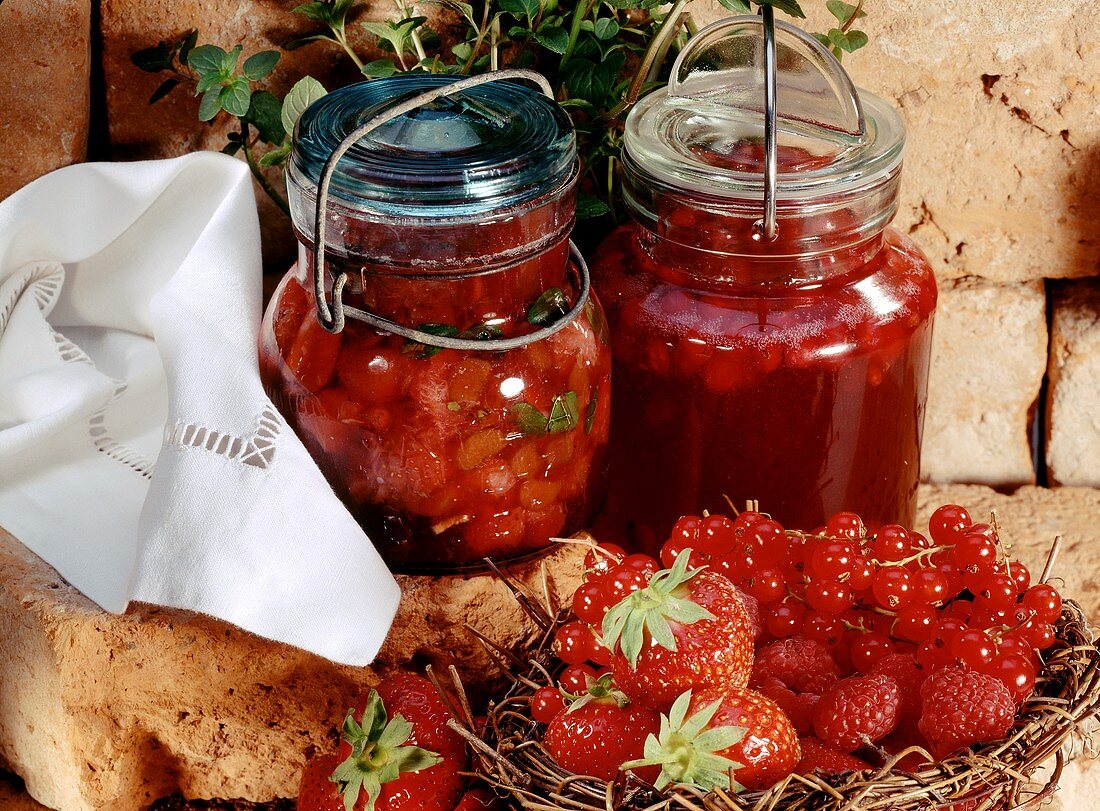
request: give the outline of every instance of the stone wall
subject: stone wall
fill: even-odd
[[[1100,480],[1100,422],[1092,399],[1100,386],[1100,154],[1100,5],[1093,0],[1052,0],[1025,14],[1006,0],[960,6],[955,0],[877,0],[863,23],[872,43],[845,61],[858,83],[892,100],[910,125],[902,205],[895,225],[918,240],[938,270],[942,292],[928,412],[925,475],[932,482],[982,482],[1002,488],[1031,483],[1096,485]],[[100,0],[94,26],[91,0],[20,0],[0,7],[0,197],[40,174],[84,157],[91,85],[95,85],[112,157],[120,159],[159,157],[222,144],[222,130],[196,121],[197,101],[179,90],[152,108],[146,102],[160,78],[139,72],[129,61],[132,51],[198,27],[202,41],[245,45],[247,51],[275,47],[310,27],[287,3],[264,0],[182,0]],[[279,93],[304,71],[333,84],[354,79],[354,68],[336,45],[317,42],[285,55],[270,82]],[[291,245],[287,221],[260,195],[267,256],[277,266]],[[18,48],[44,26],[65,33],[51,36],[49,49]],[[723,14],[714,0],[700,0],[692,13],[703,23]],[[803,0],[812,17],[807,27],[821,29],[825,20],[823,1]],[[363,17],[384,17],[385,4],[363,3]]]

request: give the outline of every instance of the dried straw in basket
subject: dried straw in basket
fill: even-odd
[[[530,718],[529,701],[536,688],[554,683],[550,648],[555,629],[568,615],[502,576],[543,632],[526,663],[498,649],[489,651],[512,681],[505,694],[491,705],[484,727],[474,734],[472,723],[455,725],[475,747],[477,773],[528,811],[863,811],[879,809],[894,811],[1008,811],[1039,803],[1054,792],[1066,758],[1066,745],[1075,734],[1087,739],[1087,726],[1100,712],[1100,651],[1079,605],[1067,600],[1057,627],[1057,643],[1047,651],[1034,695],[1025,703],[1011,736],[938,763],[924,750],[914,747],[891,757],[884,752],[880,769],[838,776],[792,775],[765,791],[708,794],[688,788],[659,792],[630,775],[611,783],[562,771],[538,741],[538,725]],[[929,762],[917,772],[900,771],[895,764],[915,751]],[[1035,783],[1038,768],[1054,757],[1054,768]],[[465,700],[458,717],[473,719]]]

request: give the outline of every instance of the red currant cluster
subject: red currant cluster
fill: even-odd
[[[741,512],[734,520],[721,515],[681,517],[660,554],[667,566],[685,549],[691,550],[692,565],[707,565],[721,572],[760,603],[763,628],[758,644],[799,634],[825,645],[844,669],[869,674],[879,660],[893,652],[912,653],[926,673],[957,664],[992,675],[1004,682],[1018,703],[1033,692],[1040,652],[1055,640],[1053,624],[1061,614],[1061,599],[1055,587],[1032,583],[1027,565],[1009,558],[993,525],[973,522],[967,510],[954,504],[938,508],[930,519],[928,536],[890,524],[869,535],[855,513],[839,512],[812,533],[787,531],[774,520],[756,511]]]

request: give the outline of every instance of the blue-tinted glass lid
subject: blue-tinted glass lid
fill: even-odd
[[[372,214],[422,219],[483,216],[532,201],[568,186],[576,170],[576,138],[570,119],[556,103],[536,89],[511,81],[494,81],[446,96],[398,116],[359,140],[339,162],[333,176],[329,198],[341,206]],[[346,137],[377,115],[424,92],[457,81],[460,77],[419,74],[406,74],[345,86],[319,99],[302,113],[296,126],[289,181],[310,193],[317,187],[326,160]]]

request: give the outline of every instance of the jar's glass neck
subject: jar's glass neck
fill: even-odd
[[[871,188],[833,198],[818,196],[811,205],[780,197],[778,204],[778,235],[773,241],[764,240],[755,226],[762,216],[762,201],[722,199],[655,183],[628,160],[624,161],[624,198],[634,219],[641,227],[640,242],[658,265],[704,283],[757,285],[768,284],[808,284],[851,272],[869,262],[881,249],[884,230],[896,212],[900,173],[896,171]]]
[[[574,224],[576,169],[550,192],[536,199],[476,217],[462,216],[438,216],[431,212],[422,217],[395,216],[352,206],[331,198],[326,205],[325,248],[332,258],[362,265],[369,271],[400,275],[463,275],[507,267],[555,248],[567,238]],[[288,170],[287,181],[293,226],[300,243],[313,247],[316,211],[316,185]]]

